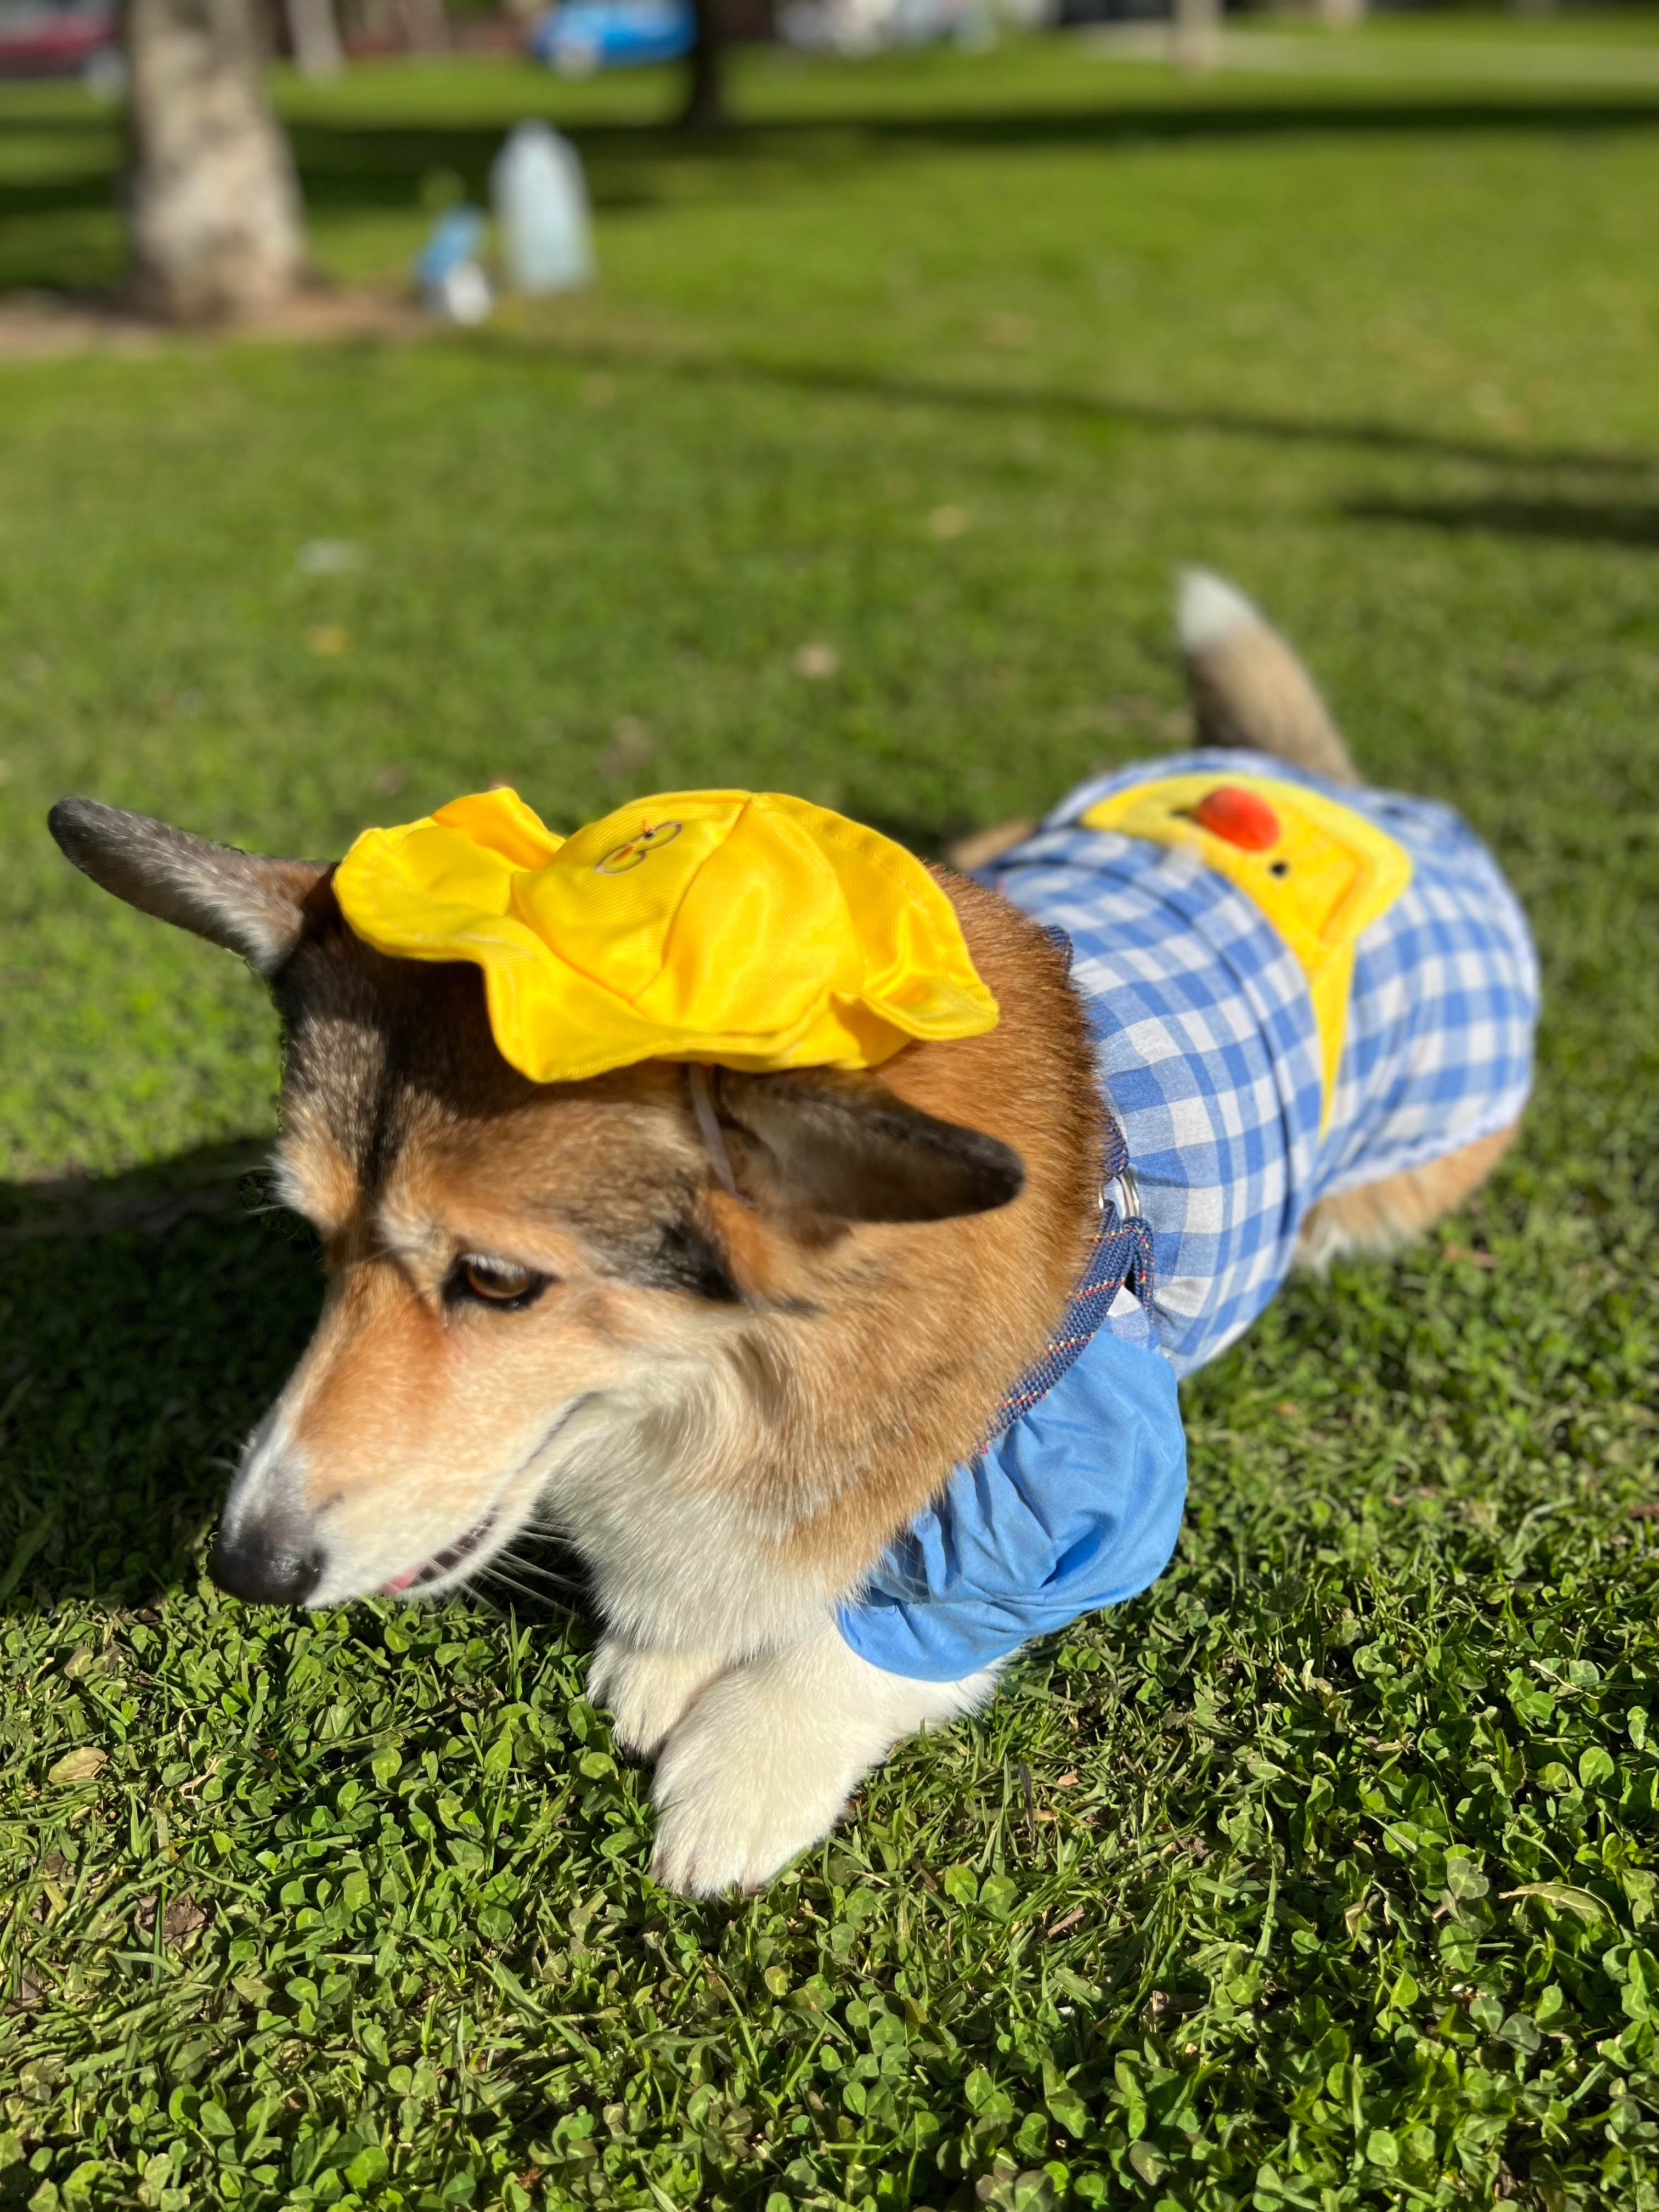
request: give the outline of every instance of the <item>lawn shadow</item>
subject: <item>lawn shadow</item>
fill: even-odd
[[[610,342],[564,338],[553,325],[531,325],[507,337],[488,330],[447,341],[489,349],[498,362],[516,358],[532,368],[551,358],[569,366],[617,374],[652,365],[687,380],[735,385],[763,383],[805,393],[1011,416],[1035,415],[1091,425],[1176,434],[1197,432],[1300,446],[1347,446],[1387,456],[1451,460],[1521,471],[1575,471],[1622,479],[1659,474],[1659,454],[1553,446],[1529,448],[1498,440],[1444,433],[1376,418],[1290,416],[1221,404],[1184,404],[1028,383],[921,377],[835,362],[778,359],[746,352],[633,350]],[[960,832],[945,824],[929,834],[947,838]]]
[[[1050,388],[970,383],[873,374],[833,363],[787,363],[746,359],[732,364],[746,374],[820,393],[842,393],[985,412],[1031,412],[1127,428],[1176,433],[1200,431],[1297,445],[1340,444],[1391,455],[1419,456],[1510,467],[1577,470],[1623,476],[1659,469],[1659,456],[1562,447],[1522,448],[1497,441],[1456,436],[1370,418],[1315,418],[1273,415],[1249,409],[1187,404]]]
[[[1602,92],[1428,95],[1386,85],[1262,99],[1243,86],[1222,82],[1205,98],[1103,99],[1071,105],[957,112],[817,113],[738,122],[718,132],[690,132],[666,124],[562,121],[581,149],[596,204],[611,211],[681,203],[689,180],[728,179],[734,194],[751,195],[761,171],[773,185],[792,172],[803,186],[881,161],[944,151],[988,154],[1248,141],[1339,131],[1378,138],[1434,132],[1597,134],[1650,129],[1659,118],[1659,92],[1634,88]],[[307,205],[314,214],[418,210],[423,186],[435,172],[459,175],[473,195],[487,199],[489,167],[501,143],[505,119],[390,122],[363,117],[336,119],[301,114],[287,123]],[[52,177],[0,179],[0,223],[108,210],[118,153],[106,118],[70,112],[0,118],[0,131],[109,149],[107,157]],[[527,72],[523,105],[527,113],[550,106],[546,80]]]
[[[316,1240],[297,1217],[271,1203],[263,1173],[264,1147],[245,1141],[204,1147],[126,1175],[0,1187],[0,1243],[6,1287],[0,1297],[0,1607],[47,1611],[72,1599],[128,1608],[149,1605],[198,1575],[238,1449],[280,1388],[310,1335],[321,1299]],[[584,1590],[579,1565],[555,1543],[520,1540],[526,1558],[483,1583],[482,1597],[531,1615],[580,1611]]]
[[[1342,512],[1352,520],[1374,522],[1413,524],[1452,532],[1473,531],[1659,550],[1659,503],[1642,501],[1605,501],[1491,495],[1460,500],[1419,501],[1369,497],[1343,502]]]
[[[255,1145],[206,1146],[148,1169],[108,1177],[0,1187],[0,1245],[6,1259],[0,1316],[0,1456],[8,1474],[0,1505],[0,1603],[46,1609],[72,1597],[129,1606],[146,1604],[196,1573],[234,1453],[305,1341],[319,1304],[318,1270],[308,1236],[293,1217],[267,1210]]]
[[[879,161],[935,152],[998,153],[1236,141],[1338,131],[1376,137],[1436,131],[1589,133],[1649,129],[1659,119],[1659,92],[1628,91],[1565,98],[1366,96],[1252,100],[1224,89],[1216,97],[1184,103],[1099,100],[1070,106],[939,113],[848,112],[740,121],[719,132],[690,132],[663,124],[564,122],[562,126],[580,147],[597,204],[609,209],[680,200],[687,173],[728,173],[737,191],[752,190],[752,171],[795,171],[803,185]],[[316,207],[407,206],[434,168],[453,171],[482,192],[503,131],[496,122],[340,123],[300,117],[289,126],[309,203]]]

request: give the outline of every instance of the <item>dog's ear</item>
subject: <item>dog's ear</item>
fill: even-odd
[[[216,845],[149,817],[82,798],[62,799],[50,811],[47,826],[68,859],[100,886],[145,913],[179,926],[244,957],[259,974],[269,978],[283,966],[306,927],[305,902],[330,872],[322,864],[264,858]]]
[[[719,1080],[720,1118],[746,1138],[744,1165],[771,1201],[851,1222],[922,1223],[982,1212],[1003,1206],[1018,1195],[1024,1183],[1024,1164],[1009,1146],[975,1129],[940,1120],[906,1103],[872,1076],[816,1069],[756,1076],[722,1070]]]

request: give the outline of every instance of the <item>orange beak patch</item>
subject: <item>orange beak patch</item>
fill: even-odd
[[[1205,795],[1193,811],[1195,822],[1210,834],[1246,851],[1265,851],[1279,842],[1282,832],[1279,816],[1272,806],[1257,793],[1237,785],[1219,785]]]
[[[1251,898],[1285,942],[1308,979],[1320,1042],[1324,1102],[1322,1127],[1328,1126],[1340,1062],[1358,939],[1399,897],[1411,880],[1411,860],[1403,848],[1368,817],[1316,788],[1275,778],[1198,771],[1155,779],[1115,792],[1083,813],[1082,826],[1190,850]]]

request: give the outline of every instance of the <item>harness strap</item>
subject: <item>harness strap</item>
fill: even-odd
[[[1080,1279],[1043,1354],[1019,1378],[1001,1401],[994,1418],[993,1436],[1000,1433],[1046,1396],[1091,1342],[1121,1291],[1127,1286],[1151,1318],[1154,1281],[1154,1249],[1152,1229],[1139,1215],[1120,1216],[1111,1187],[1121,1188],[1128,1166],[1127,1143],[1115,1119],[1107,1112],[1104,1170],[1106,1185],[1098,1232]]]
[[[1154,1282],[1154,1244],[1150,1225],[1136,1212],[1120,1214],[1114,1190],[1121,1191],[1131,1207],[1137,1202],[1125,1136],[1109,1109],[1103,1109],[1104,1125],[1102,1212],[1099,1229],[1080,1279],[1043,1354],[1020,1376],[998,1407],[990,1435],[998,1435],[1044,1398],[1091,1342],[1121,1291],[1127,1286],[1152,1319]],[[1067,931],[1048,924],[1043,928],[1070,972],[1074,947]]]

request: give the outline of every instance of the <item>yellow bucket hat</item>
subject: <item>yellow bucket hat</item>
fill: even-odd
[[[360,835],[335,873],[335,895],[353,933],[386,955],[434,961],[472,961],[483,969],[491,1029],[504,1059],[535,1082],[576,1080],[649,1058],[715,1062],[752,1072],[822,1066],[855,1070],[880,1066],[909,1040],[962,1038],[992,1030],[998,1006],[975,970],[951,903],[924,866],[892,841],[831,811],[781,794],[714,791],[663,793],[630,803],[561,840],[509,789],[460,797],[421,821]]]

